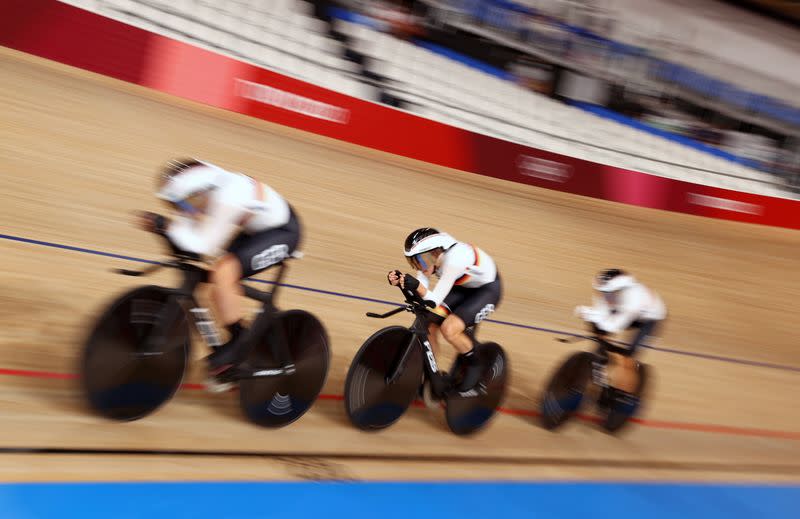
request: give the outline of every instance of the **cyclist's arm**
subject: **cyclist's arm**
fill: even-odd
[[[418,288],[419,295],[425,300],[432,301],[435,306],[440,306],[451,290],[456,282],[466,271],[466,270],[472,263],[470,258],[464,258],[464,259],[452,261],[445,261],[441,268],[442,269],[440,278],[433,291],[423,287],[422,282]]]
[[[167,236],[180,249],[202,255],[212,255],[229,240],[232,234],[237,228],[237,223],[241,217],[241,211],[234,205],[221,200],[212,200],[208,214],[199,222],[186,217],[182,217],[173,221],[167,230]]]
[[[421,271],[417,271],[415,276],[418,280],[420,282],[420,286],[417,293],[423,294],[422,290],[427,290],[430,285],[429,278]]]
[[[591,309],[599,316],[599,319],[604,319],[608,318],[611,314],[611,309],[605,299],[596,295],[594,295]]]
[[[646,302],[646,293],[638,287],[623,291],[620,295],[622,300],[616,313],[609,313],[603,318],[596,322],[597,327],[606,332],[611,333],[617,333],[626,329],[640,314],[643,307]]]

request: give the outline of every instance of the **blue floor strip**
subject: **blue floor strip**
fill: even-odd
[[[640,347],[668,353],[750,366],[800,373],[800,367],[795,366],[722,356],[647,345],[643,345]],[[157,261],[73,246],[5,234],[0,234],[1,239],[95,255],[148,264],[157,264]],[[281,283],[280,286],[320,294],[393,306],[401,306],[401,303],[373,298],[293,284]],[[486,322],[564,336],[581,337],[576,333],[524,324],[490,319],[486,319]],[[272,281],[250,278],[249,281],[267,284],[276,284]]]
[[[643,517],[650,519],[672,518],[693,519],[796,518],[800,487],[735,485],[607,483],[389,483],[282,482],[263,483],[116,483],[16,484],[0,485],[0,509],[4,518],[67,519],[122,519],[146,517],[150,519],[203,518],[300,518],[395,519],[548,518],[569,519]]]

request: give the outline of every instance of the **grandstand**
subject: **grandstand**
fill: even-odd
[[[489,135],[558,153],[674,179],[773,196],[793,196],[777,177],[742,163],[713,148],[687,143],[615,117],[595,107],[572,106],[527,89],[483,68],[471,66],[468,61],[456,59],[438,49],[394,37],[371,26],[357,16],[338,16],[327,22],[316,15],[314,5],[300,0],[249,1],[233,0],[74,0],[67,2],[130,24],[207,48],[349,95],[378,102],[398,99],[402,107],[421,116]],[[354,54],[364,59],[349,59]]]

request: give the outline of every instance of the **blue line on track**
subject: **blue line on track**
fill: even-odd
[[[800,373],[800,367],[701,353],[647,345],[642,345],[641,347],[657,351],[718,361]],[[4,234],[0,234],[1,239],[49,247],[148,264],[157,264],[157,261],[67,245]],[[326,295],[394,306],[402,306],[395,302],[299,285],[281,283],[279,286]],[[580,337],[580,334],[518,323],[490,319],[486,319],[487,322],[513,327],[572,337]],[[276,284],[272,281],[250,278],[249,281],[267,284]]]
[[[91,249],[72,246],[60,244],[27,238],[10,235],[0,234],[0,238],[8,240],[50,247],[79,252],[125,260],[151,264],[157,264],[157,261],[148,260],[140,258],[105,252]]]

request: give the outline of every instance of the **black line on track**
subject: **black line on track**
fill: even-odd
[[[729,462],[638,460],[594,459],[569,459],[554,457],[529,458],[513,456],[467,455],[411,455],[395,454],[280,452],[162,449],[113,449],[91,448],[23,447],[0,447],[0,455],[38,455],[133,456],[153,457],[166,456],[206,458],[211,457],[252,458],[273,459],[277,461],[285,461],[289,459],[303,460],[374,461],[459,463],[547,466],[586,468],[593,467],[612,469],[637,469],[703,471],[785,474],[800,474],[800,464],[740,463],[733,459]]]

